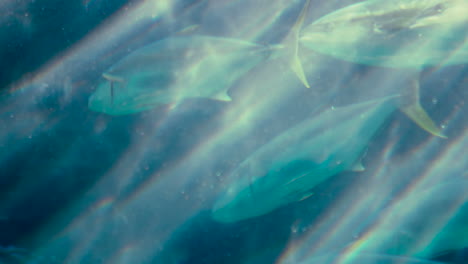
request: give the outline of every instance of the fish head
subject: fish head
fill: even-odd
[[[344,60],[362,64],[401,68],[421,68],[431,65],[436,65],[446,60],[457,49],[458,54],[444,63],[453,64],[462,63],[466,61],[462,55],[466,53],[465,41],[467,29],[468,16],[462,15],[460,10],[466,10],[467,6],[466,1],[458,0],[451,1],[443,0],[417,1],[413,0],[392,0],[388,1],[378,0],[371,0],[361,2],[339,9],[320,18],[303,29],[299,40],[302,45],[318,52]]]
[[[171,103],[173,99],[167,88],[170,81],[167,74],[160,74],[156,71],[144,71],[137,69],[125,72],[125,74],[119,75],[112,73],[104,73],[102,78],[99,82],[95,91],[90,97],[88,101],[88,107],[93,111],[100,112],[112,115],[122,115],[140,112],[154,107]]]
[[[369,31],[372,30],[372,22],[365,5],[359,3],[338,10],[326,15],[307,26],[303,28],[300,34],[299,40],[301,44],[316,51],[324,53],[329,55],[341,57],[341,54],[351,53],[355,53],[359,45],[365,44],[369,37]]]
[[[103,78],[98,84],[94,93],[89,97],[88,102],[88,107],[93,111],[106,113],[110,112],[114,108],[114,104],[115,92],[117,89],[121,89],[124,81],[110,78],[106,78],[107,74],[103,74]]]
[[[225,223],[234,222],[252,217],[252,215],[256,216],[258,211],[255,207],[256,203],[254,201],[252,185],[255,181],[256,174],[260,174],[263,172],[251,161],[248,160],[241,163],[233,172],[229,174],[228,182],[228,186],[221,192],[212,209],[212,216],[214,220]]]
[[[238,192],[235,187],[231,187],[233,188],[229,188],[222,194],[221,199],[217,200],[212,210],[212,215],[213,219],[219,222],[226,223],[234,222],[250,218],[256,215],[255,204],[252,197],[252,194],[249,190],[245,189]]]
[[[242,163],[231,175],[231,182],[224,192],[220,196],[212,209],[212,215],[213,219],[219,222],[229,223],[252,218],[267,214],[285,205],[303,200],[312,195],[311,189],[315,184],[315,179],[320,178],[328,172],[328,168],[324,170],[324,167],[312,161],[293,161],[286,165],[272,168],[263,166],[255,166],[253,161]]]

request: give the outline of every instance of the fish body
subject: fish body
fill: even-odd
[[[134,51],[111,67],[103,74],[103,79],[89,99],[89,109],[96,111],[116,115],[128,114],[143,111],[160,105],[177,104],[188,98],[208,98],[225,101],[231,100],[227,92],[234,82],[245,74],[260,62],[268,58],[271,49],[265,46],[245,41],[234,39],[197,35],[169,37]]]
[[[369,0],[345,7],[324,16],[303,29],[299,40],[302,45],[315,51],[354,63],[397,68],[414,68],[419,69],[430,66],[461,64],[468,62],[468,0]]]
[[[252,154],[236,168],[230,176],[230,184],[216,202],[212,210],[213,219],[222,222],[232,222],[262,215],[287,204],[305,199],[312,194],[311,189],[327,179],[343,171],[355,168],[363,169],[359,166],[360,159],[370,140],[396,108],[393,96],[344,107],[328,110],[315,117],[310,118],[287,130],[259,149]]]

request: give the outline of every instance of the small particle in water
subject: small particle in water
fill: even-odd
[[[293,233],[297,233],[298,232],[298,228],[295,226],[294,225],[291,229],[292,234]]]
[[[438,102],[439,101],[435,98],[433,98],[432,101],[433,104],[437,104]]]

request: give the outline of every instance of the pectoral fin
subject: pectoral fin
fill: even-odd
[[[432,26],[435,24],[440,23],[440,21],[439,17],[430,16],[432,17],[427,17],[419,20],[408,27],[411,29],[413,29],[427,27]]]
[[[175,35],[186,35],[191,34],[197,30],[200,26],[200,24],[194,24],[189,26],[188,26],[175,33]]]
[[[124,79],[121,77],[114,75],[106,73],[104,73],[102,74],[103,78],[104,78],[109,81],[114,82],[124,82]]]
[[[298,201],[302,201],[310,197],[315,193],[311,192],[307,192],[309,193],[305,193]]]

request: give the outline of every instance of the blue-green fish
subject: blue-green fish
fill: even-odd
[[[438,66],[464,63],[468,62],[468,0],[369,0],[345,7],[324,16],[302,29],[297,41],[302,45],[315,51],[344,60],[356,63],[396,68],[407,68],[404,70],[413,72],[407,94],[410,94],[400,106],[401,110],[422,128],[436,136],[445,137],[426,112],[421,106],[419,100],[419,74],[421,69],[428,66]]]
[[[169,37],[134,51],[111,67],[103,74],[103,78],[89,99],[89,108],[94,111],[102,112],[113,115],[120,115],[138,112],[162,105],[176,105],[186,98],[208,98],[225,101],[231,100],[227,92],[233,83],[270,55],[273,48],[249,42],[235,39],[196,35]]]
[[[213,219],[224,222],[232,222],[262,215],[272,211],[284,205],[304,199],[312,194],[311,190],[317,185],[330,177],[346,170],[363,170],[360,159],[370,140],[396,108],[395,96],[328,110],[315,117],[310,118],[287,130],[253,153],[235,169],[228,179],[229,184],[216,202],[212,210]]]
[[[315,51],[348,61],[363,64],[399,68],[412,68],[419,69],[424,67],[468,63],[468,0],[369,0],[345,7],[324,16],[302,29],[299,40],[302,45]]]

